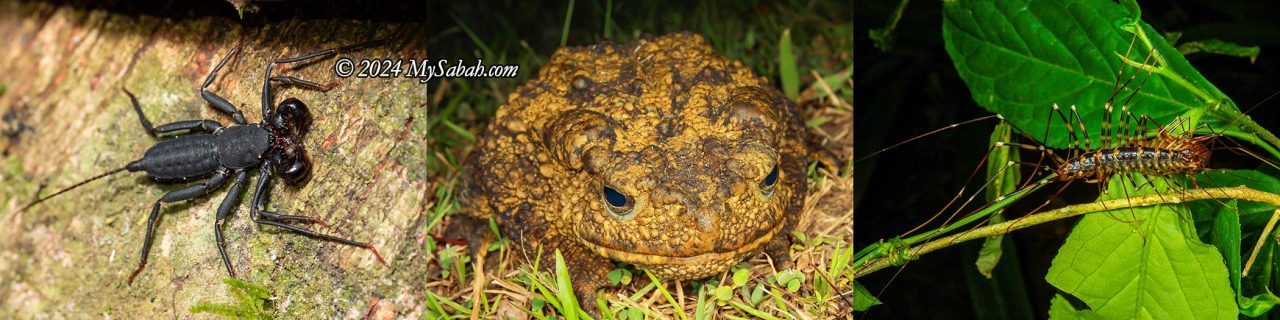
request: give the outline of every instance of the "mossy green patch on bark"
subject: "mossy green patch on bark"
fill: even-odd
[[[271,301],[275,298],[269,289],[255,284],[249,283],[233,278],[226,278],[223,282],[227,284],[229,291],[235,298],[235,303],[218,303],[201,301],[188,310],[194,313],[208,313],[231,319],[274,319],[271,310]]]

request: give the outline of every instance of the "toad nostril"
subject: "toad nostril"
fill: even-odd
[[[683,205],[686,207],[690,207],[690,203],[689,203],[687,195],[686,195],[682,192],[678,192],[677,190],[676,192],[672,192],[673,199],[678,203]]]
[[[664,188],[655,193],[654,201],[656,205],[663,206],[681,205],[688,207],[689,202],[687,200],[687,196],[681,191]]]

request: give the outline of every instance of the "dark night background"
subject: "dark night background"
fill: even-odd
[[[975,104],[966,85],[959,77],[943,46],[941,2],[916,0],[907,6],[888,50],[876,48],[867,31],[884,27],[899,3],[895,1],[858,1],[855,5],[855,158],[933,129],[991,114]],[[978,274],[974,265],[980,240],[936,251],[908,264],[905,269],[887,268],[857,280],[885,303],[856,316],[866,319],[967,318],[1047,318],[1049,300],[1059,291],[1043,280],[1053,257],[1076,221],[1072,219],[1017,231],[1005,240],[1005,253],[991,281]],[[996,121],[987,121],[950,130],[903,146],[856,164],[855,237],[857,248],[899,235],[926,220],[957,193],[987,150],[989,135]],[[1214,39],[1263,48],[1256,62],[1251,64],[1248,59],[1199,53],[1186,57],[1202,74],[1246,111],[1280,89],[1280,26],[1275,22],[1280,15],[1280,4],[1273,2],[1231,1],[1140,1],[1144,20],[1161,32],[1177,31],[1184,33],[1180,42]],[[1098,195],[1096,186],[1075,183],[1048,207],[1091,202]],[[1248,114],[1274,132],[1280,128],[1280,99],[1271,99]],[[1012,207],[1006,214],[1015,217],[1046,201],[1061,184],[1054,184]],[[1216,153],[1212,167],[1253,167],[1258,162],[1226,156]],[[1024,160],[1034,160],[1034,154],[1024,153]],[[981,187],[975,182],[967,190]],[[897,271],[897,278],[885,288]]]

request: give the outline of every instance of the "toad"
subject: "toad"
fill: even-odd
[[[698,34],[679,33],[616,44],[559,48],[535,77],[511,93],[464,162],[465,172],[459,193],[462,213],[479,221],[492,218],[527,260],[540,259],[543,269],[553,269],[556,250],[564,256],[577,296],[592,307],[595,290],[607,284],[606,275],[618,261],[633,264],[667,279],[696,279],[722,273],[744,258],[763,251],[781,266],[789,262],[790,231],[800,216],[807,187],[805,171],[811,149],[803,139],[803,126],[794,104],[740,62],[720,56]]]

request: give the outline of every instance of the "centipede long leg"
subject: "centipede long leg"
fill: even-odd
[[[1145,244],[1146,236],[1141,227],[1141,222],[1137,216],[1136,210],[1133,208],[1132,203],[1131,197],[1129,194],[1128,190],[1122,187],[1121,188],[1125,198],[1129,205],[1128,209],[1130,216],[1132,220],[1125,223],[1131,223],[1136,225],[1135,229],[1139,231],[1138,234]],[[1129,177],[1129,174],[1119,176],[1122,178]],[[1131,176],[1129,179],[1131,184],[1133,183]],[[1114,216],[1111,218],[1115,219]]]
[[[1092,146],[1091,139],[1089,135],[1084,122],[1082,118],[1078,112],[1076,107],[1073,105],[1070,109],[1071,115],[1079,126],[1081,134],[1083,135],[1085,150],[1094,150],[1094,147]],[[1077,142],[1077,148],[1079,145]],[[1067,124],[1070,126],[1070,123]]]
[[[1071,149],[1068,155],[1068,158],[1074,158],[1078,155],[1080,148],[1080,142],[1079,138],[1076,134],[1072,123],[1055,103],[1053,106],[1053,113],[1056,113],[1063,122],[1068,133],[1069,143]],[[1050,125],[1053,123],[1050,120]]]

